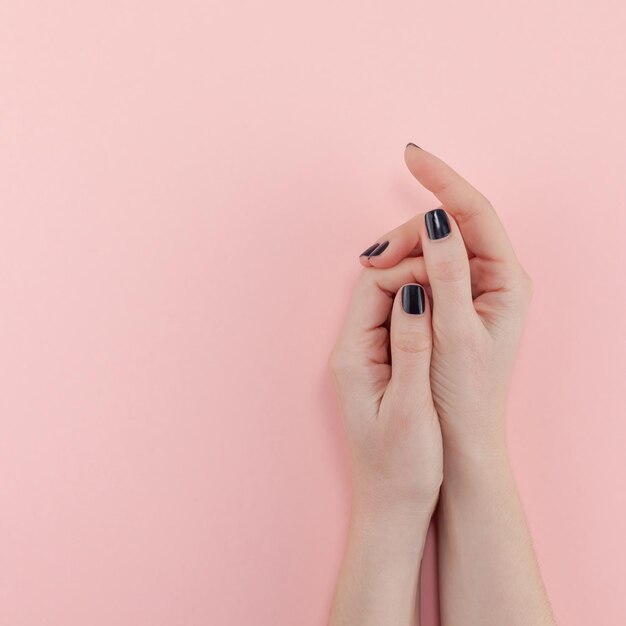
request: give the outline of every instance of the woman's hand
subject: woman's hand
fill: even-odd
[[[384,515],[430,515],[435,507],[442,478],[442,447],[440,427],[430,388],[430,373],[432,342],[430,305],[420,284],[427,280],[422,258],[401,260],[395,267],[385,270],[364,268],[355,288],[343,329],[329,359],[347,433],[353,469],[353,515],[360,518]]]
[[[390,271],[408,262],[423,262],[432,299],[433,348],[430,377],[433,400],[441,422],[444,458],[444,477],[438,509],[441,620],[448,626],[501,626],[555,626],[550,607],[542,582],[506,451],[504,425],[506,394],[524,319],[532,291],[530,279],[517,260],[500,222],[487,199],[437,157],[409,144],[405,151],[405,160],[414,177],[437,196],[443,206],[411,220],[380,239],[381,245],[360,258],[363,265]]]
[[[350,532],[329,621],[331,626],[408,626],[417,623],[419,610],[418,589],[420,565],[430,519],[436,504],[442,479],[442,443],[439,421],[434,408],[429,379],[432,339],[430,307],[421,284],[426,278],[423,260],[409,258],[386,270],[368,268],[363,270],[353,295],[344,327],[329,359],[347,433],[353,472],[353,494]]]
[[[443,207],[417,216],[380,238],[380,242],[389,242],[382,253],[361,256],[361,263],[369,267],[390,268],[407,256],[422,254],[433,302],[433,350],[431,368],[431,385],[435,406],[439,416],[447,454],[462,453],[482,455],[501,451],[504,445],[504,411],[509,381],[526,311],[532,292],[530,279],[517,260],[501,222],[487,199],[439,158],[410,144],[405,149],[405,160],[411,173],[441,201]]]

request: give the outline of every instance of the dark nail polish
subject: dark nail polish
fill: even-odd
[[[409,147],[410,146],[420,149],[422,149],[418,145],[411,142],[410,142],[406,145],[405,149]]]
[[[371,246],[367,248],[364,252],[362,252],[360,256],[369,256],[379,245],[380,244],[376,243]]]
[[[425,222],[428,235],[431,240],[438,240],[447,237],[451,231],[449,221],[446,213],[441,207],[425,213]]]
[[[379,245],[379,246],[375,248],[375,250],[368,255],[368,258],[379,255],[388,247],[389,243],[389,241],[384,241],[384,242]]]
[[[407,313],[419,315],[423,314],[425,310],[425,295],[423,287],[419,285],[412,284],[408,285],[405,285],[402,290],[402,304],[403,310]]]

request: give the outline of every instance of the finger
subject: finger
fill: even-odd
[[[428,298],[422,285],[412,283],[403,285],[395,297],[391,316],[390,343],[392,371],[390,385],[392,396],[403,404],[416,401],[430,394],[430,362],[432,350],[432,330]],[[401,394],[398,398],[395,390]]]
[[[405,258],[393,267],[388,269],[368,268],[362,271],[353,293],[349,306],[343,334],[352,337],[359,337],[371,330],[379,328],[388,320],[395,295],[403,284],[415,282],[423,284],[428,280],[423,257]]]
[[[389,364],[388,333],[387,327],[395,294],[403,284],[413,282],[424,283],[427,279],[423,257],[405,259],[391,269],[366,268],[362,271],[353,292],[343,326],[331,355],[333,369],[353,371],[376,364]]]
[[[359,258],[362,265],[368,267],[388,268],[396,265],[399,261],[408,256],[415,256],[421,251],[420,236],[421,224],[423,220],[423,215],[417,215],[379,238],[376,243],[366,249]]]
[[[437,323],[453,324],[458,327],[467,323],[468,317],[476,317],[473,305],[469,257],[460,230],[454,219],[440,207],[425,214],[422,230],[422,238],[423,256],[432,292],[433,300],[434,317]]]
[[[487,198],[470,184],[447,164],[432,154],[409,143],[405,150],[405,161],[411,173],[422,185],[433,193],[458,222],[467,248],[471,253],[489,260],[506,263],[512,265],[516,263],[516,257],[502,223]]]

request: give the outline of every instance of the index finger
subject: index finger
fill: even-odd
[[[411,173],[423,186],[434,194],[455,218],[461,230],[466,246],[471,253],[487,260],[512,264],[518,262],[504,227],[488,199],[452,168],[436,156],[412,144],[408,144],[405,150],[405,161]]]

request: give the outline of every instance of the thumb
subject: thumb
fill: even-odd
[[[411,283],[403,286],[395,295],[390,324],[390,345],[392,372],[389,387],[395,403],[412,408],[430,398],[430,365],[432,349],[432,334],[430,308],[427,296],[423,287],[419,284]]]

